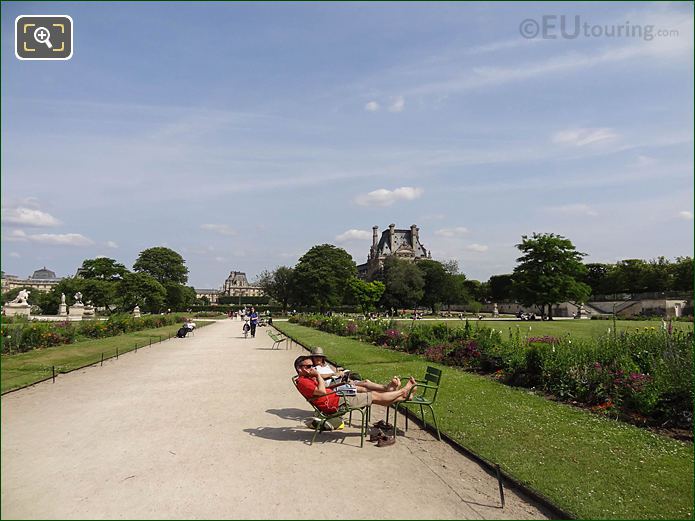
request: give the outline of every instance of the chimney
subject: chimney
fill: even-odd
[[[390,224],[389,227],[389,247],[392,253],[394,251],[395,245],[394,237],[395,235],[395,224]]]
[[[414,224],[410,226],[411,230],[411,246],[414,252],[416,250],[417,246],[417,236],[418,230],[417,226]]]
[[[378,226],[376,225],[372,227],[373,233],[373,239],[372,248],[375,250],[377,246],[378,238]]]

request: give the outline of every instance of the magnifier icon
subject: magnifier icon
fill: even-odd
[[[50,34],[49,30],[44,27],[38,27],[34,32],[34,37],[37,42],[46,44],[49,49],[53,47],[50,41]]]

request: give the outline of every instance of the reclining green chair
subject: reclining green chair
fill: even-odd
[[[309,404],[311,404],[315,412],[315,416],[319,421],[314,428],[314,434],[310,444],[313,444],[319,431],[323,430],[325,423],[333,418],[340,418],[346,414],[349,414],[348,425],[352,426],[352,412],[359,412],[361,417],[360,430],[361,443],[360,447],[364,447],[364,439],[367,432],[371,409],[369,406],[356,408],[350,406],[345,399],[345,397],[341,397],[341,401],[337,411],[333,413],[327,413],[320,410],[314,402],[321,397],[314,397],[316,398],[306,399]],[[298,391],[297,382],[299,375],[292,376],[292,381]]]
[[[405,408],[410,405],[418,405],[420,409],[421,419],[425,423],[424,407],[427,406],[431,412],[438,439],[441,441],[441,436],[437,425],[435,413],[432,407],[436,400],[442,375],[442,371],[432,366],[428,366],[423,380],[416,380],[417,384],[416,395],[412,396],[412,389],[405,401],[398,402],[389,407],[387,408],[386,423],[388,423],[389,413],[390,407],[394,407],[394,437],[396,434],[396,428],[398,412],[399,408]],[[408,426],[408,415],[405,413],[405,429],[407,432]]]

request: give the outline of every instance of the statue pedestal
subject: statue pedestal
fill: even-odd
[[[134,318],[140,318],[141,316],[141,314],[139,306],[135,306],[134,310],[133,310],[132,314]]]
[[[90,305],[85,305],[84,308],[83,317],[92,318],[95,316],[95,311],[94,307]]]
[[[64,317],[68,315],[67,311],[67,307],[66,304],[62,303],[64,304],[60,304],[59,309],[59,316],[63,316]]]
[[[70,307],[69,312],[69,316],[71,320],[82,320],[85,313],[85,309],[84,304],[80,303],[76,303]]]
[[[3,306],[4,313],[5,311],[5,316],[23,316],[30,317],[30,310],[31,306],[27,303],[8,303]]]

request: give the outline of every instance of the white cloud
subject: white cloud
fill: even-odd
[[[107,247],[110,248],[114,249],[118,248],[118,244],[113,241],[107,241],[106,244]]]
[[[228,236],[233,236],[237,234],[235,230],[228,225],[224,224],[203,224],[199,227],[204,230],[211,231],[218,234]]]
[[[380,107],[379,103],[375,101],[370,101],[364,106],[365,110],[372,112],[379,111]]]
[[[588,205],[580,203],[571,204],[547,207],[544,210],[551,213],[572,216],[586,216],[593,217],[598,216],[598,212]]]
[[[355,240],[368,240],[373,236],[370,232],[362,230],[354,229],[349,229],[341,234],[337,235],[335,239],[338,242],[343,242]]]
[[[402,112],[404,109],[405,103],[405,99],[401,96],[397,96],[389,107],[388,111],[395,112]]]
[[[28,234],[22,230],[13,230],[9,236],[3,236],[3,240],[23,242],[32,242],[51,245],[84,246],[94,244],[92,240],[78,233],[56,234]]]
[[[440,229],[434,232],[435,235],[443,237],[458,237],[468,233],[468,229],[464,227],[456,227],[452,228],[446,228]]]
[[[464,248],[468,251],[475,252],[479,253],[488,251],[488,246],[475,243],[468,245]]]
[[[223,257],[219,256],[217,256],[213,258],[216,262],[223,263],[227,261],[227,259]]]
[[[30,241],[39,243],[57,245],[80,246],[84,246],[93,244],[92,240],[78,233],[69,233],[65,234],[40,234],[28,235],[27,237]]]
[[[35,227],[50,227],[60,225],[60,221],[48,213],[35,209],[24,207],[18,207],[14,208],[2,208],[2,222],[4,223],[21,225]]]
[[[364,194],[360,195],[355,198],[355,202],[359,205],[364,206],[378,206],[383,207],[390,206],[400,200],[413,200],[419,198],[424,192],[422,188],[412,187],[401,187],[392,191],[387,189],[380,189]]]
[[[10,257],[16,258],[20,258],[22,256],[19,253],[15,252],[11,252],[10,255]]]
[[[678,215],[681,219],[688,220],[693,220],[693,213],[689,211],[680,211]]]
[[[600,142],[611,141],[619,137],[611,128],[577,128],[575,129],[568,129],[557,132],[551,137],[553,143],[565,145],[570,145],[579,147]]]

